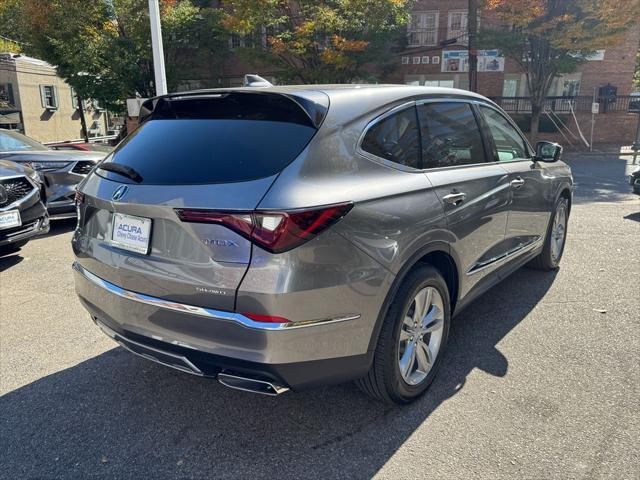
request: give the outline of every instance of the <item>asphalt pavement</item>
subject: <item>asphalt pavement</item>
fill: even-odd
[[[522,269],[478,300],[454,321],[443,367],[427,395],[408,407],[393,407],[370,400],[351,384],[269,398],[227,389],[216,382],[177,372],[134,356],[114,344],[94,326],[74,295],[70,241],[75,222],[55,223],[49,235],[29,243],[19,254],[0,259],[0,479],[98,478],[131,479],[319,478],[542,479],[640,479],[640,201],[625,182],[629,159],[587,157],[571,161],[577,185],[564,259],[558,272],[548,273]]]

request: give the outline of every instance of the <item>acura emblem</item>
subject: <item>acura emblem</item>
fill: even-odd
[[[8,193],[5,187],[1,185],[0,186],[0,204],[3,204],[8,201]]]
[[[126,194],[128,190],[128,186],[126,185],[122,185],[116,189],[112,196],[112,200],[115,201],[121,200]]]

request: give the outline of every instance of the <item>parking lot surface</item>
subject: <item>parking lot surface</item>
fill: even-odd
[[[640,367],[640,202],[625,183],[629,160],[588,157],[571,162],[577,184],[564,259],[558,272],[548,273],[522,269],[474,303],[454,321],[444,365],[426,396],[408,407],[393,407],[371,401],[350,384],[269,398],[227,389],[216,382],[180,373],[131,355],[108,339],[94,326],[74,295],[70,241],[75,222],[55,223],[49,236],[32,241],[18,254],[0,260],[0,479],[58,478],[179,479],[195,478],[525,478],[636,479],[640,477]]]

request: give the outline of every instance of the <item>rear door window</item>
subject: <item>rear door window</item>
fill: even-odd
[[[486,161],[484,146],[478,124],[470,105],[463,102],[437,102],[418,105],[418,112],[422,142],[422,156],[423,168],[437,168],[482,163]]]
[[[127,166],[139,173],[144,184],[181,185],[248,181],[273,175],[280,172],[301,153],[317,131],[306,113],[292,100],[277,94],[236,94],[213,95],[205,98],[189,98],[164,101],[158,104],[151,116],[108,157],[106,161]],[[131,181],[117,173],[100,170],[100,175],[122,182]]]
[[[362,150],[381,158],[406,166],[418,169],[420,164],[419,135],[415,107],[411,107],[388,116],[372,126],[366,133],[361,145]]]

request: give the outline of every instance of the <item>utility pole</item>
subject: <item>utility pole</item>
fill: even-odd
[[[156,95],[163,95],[167,93],[167,88],[165,68],[163,46],[161,29],[159,3],[159,0],[148,0],[151,29],[152,44]]]
[[[477,20],[478,16],[477,11],[477,0],[468,0],[468,17],[467,21],[468,25],[468,59],[469,89],[473,92],[477,92]]]
[[[78,109],[81,122],[81,126],[82,134],[83,138],[86,143],[89,143],[89,139],[84,109],[83,100],[82,96],[78,92],[76,95],[76,99],[78,103]]]

